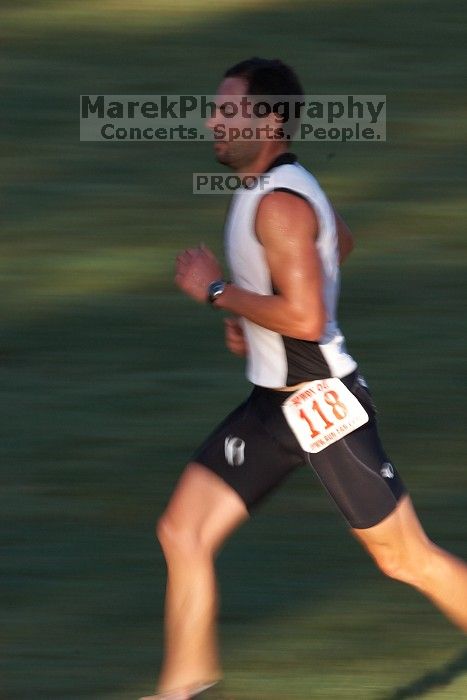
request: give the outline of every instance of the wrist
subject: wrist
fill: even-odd
[[[229,283],[222,279],[213,281],[208,287],[207,294],[207,302],[216,308],[220,306],[220,302],[222,298]]]

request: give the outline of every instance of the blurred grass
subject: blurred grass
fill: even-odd
[[[134,698],[150,689],[160,657],[164,565],[152,529],[193,446],[248,391],[240,363],[224,353],[219,318],[181,298],[171,284],[175,252],[202,239],[219,252],[226,199],[191,195],[191,172],[215,169],[209,146],[197,144],[98,144],[78,142],[78,97],[80,93],[212,92],[224,68],[250,54],[282,57],[296,67],[309,93],[324,94],[345,92],[388,94],[388,143],[379,145],[297,144],[300,160],[314,171],[354,230],[359,244],[344,272],[341,320],[350,345],[377,396],[385,442],[411,490],[425,525],[435,541],[466,557],[465,378],[466,142],[467,127],[464,85],[465,3],[455,1],[353,2],[227,3],[210,2],[18,1],[1,3],[2,77],[0,293],[0,372],[3,386],[1,523],[2,527],[2,700],[107,698]],[[383,579],[353,541],[312,475],[301,469],[227,545],[220,558],[223,611],[221,630],[228,689],[236,699],[289,698],[467,698],[463,637],[413,591]]]

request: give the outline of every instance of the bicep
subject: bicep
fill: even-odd
[[[263,245],[272,280],[275,290],[295,306],[309,306],[311,301],[321,302],[322,278],[321,260],[316,247],[316,239],[318,231],[318,223],[314,211],[309,203],[290,194],[278,192],[266,196],[259,205],[256,225],[258,237]]]

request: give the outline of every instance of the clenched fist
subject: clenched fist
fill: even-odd
[[[203,245],[199,247],[186,250],[177,256],[175,281],[179,288],[192,298],[199,302],[207,302],[208,288],[211,283],[222,278],[222,270],[214,254],[206,247]]]
[[[224,318],[225,330],[225,340],[227,348],[236,355],[241,356],[245,356],[247,353],[247,345],[244,336],[243,330],[238,318],[230,317],[225,319]]]

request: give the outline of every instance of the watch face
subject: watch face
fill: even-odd
[[[208,292],[208,298],[211,303],[219,296],[223,293],[225,287],[225,283],[222,279],[214,282],[209,285]]]

